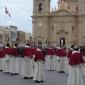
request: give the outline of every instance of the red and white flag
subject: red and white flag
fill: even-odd
[[[10,18],[11,16],[6,6],[5,7],[5,14],[7,14]]]

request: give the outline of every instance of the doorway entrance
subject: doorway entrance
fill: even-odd
[[[61,37],[60,40],[60,45],[62,48],[65,44],[65,38]]]

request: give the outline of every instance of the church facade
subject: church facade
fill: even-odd
[[[73,44],[81,45],[85,45],[85,0],[59,0],[58,4],[58,8],[54,10],[50,11],[50,4],[51,0],[33,0],[33,14],[32,18],[33,32],[33,42],[38,45],[39,44],[52,44],[59,45],[63,42],[64,45],[69,46]]]

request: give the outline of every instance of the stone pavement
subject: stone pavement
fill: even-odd
[[[46,71],[46,81],[43,83],[39,83],[39,84],[34,82],[33,80],[25,80],[20,76],[11,76],[10,74],[6,74],[2,72],[0,72],[0,85],[67,85],[67,77],[69,77],[65,74],[61,73],[62,74],[55,72],[57,71]],[[85,85],[85,77],[84,79],[84,85]]]

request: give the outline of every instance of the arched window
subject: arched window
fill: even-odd
[[[39,3],[39,12],[42,12],[43,8],[43,4],[41,3]]]
[[[72,28],[72,33],[74,30],[74,25]]]

